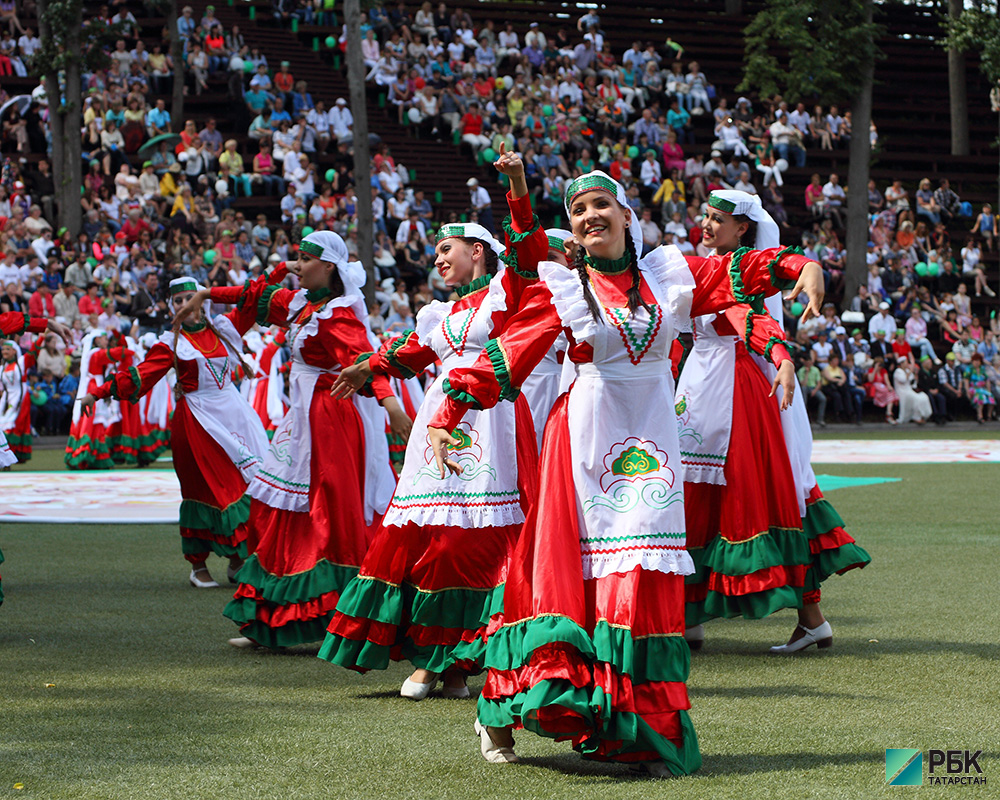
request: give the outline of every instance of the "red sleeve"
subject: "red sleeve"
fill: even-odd
[[[287,262],[283,261],[277,264],[271,271],[265,271],[267,283],[272,285],[276,285],[282,282],[288,274]]]
[[[42,347],[44,338],[43,336],[37,336],[29,349],[23,353],[25,369],[31,369],[37,364],[37,357]]]
[[[437,360],[437,355],[433,349],[422,344],[414,331],[410,329],[397,338],[384,342],[379,351],[369,358],[369,366],[374,374],[407,379],[416,376]]]
[[[33,318],[28,313],[18,312],[7,312],[0,315],[0,332],[8,336],[17,336],[26,332],[39,333],[46,331],[48,322],[42,318]]]
[[[302,356],[310,363],[346,367],[371,354],[371,345],[368,338],[368,331],[349,308],[338,308],[333,310],[329,319],[321,321],[317,334],[306,339],[302,346]],[[362,394],[373,395],[380,400],[393,395],[388,379],[383,375],[377,375],[372,378],[371,384],[362,390]]]
[[[134,403],[151,389],[174,365],[174,353],[167,345],[157,342],[148,352],[145,358],[139,365],[120,369],[109,381],[96,389],[93,393],[97,399],[105,399],[109,397]]]
[[[772,248],[765,250],[739,250],[734,253],[703,258],[691,256],[686,257],[696,283],[692,315],[696,316],[722,310],[716,304],[728,299],[752,305],[778,290],[789,289],[794,286],[805,264],[812,263],[810,259],[800,255],[797,248]],[[709,310],[700,310],[710,306]]]
[[[451,370],[442,387],[447,397],[428,424],[452,431],[469,408],[490,408],[501,400],[515,400],[521,385],[547,353],[563,327],[552,302],[552,294],[544,283],[536,283],[525,290],[521,307],[509,320],[502,334],[488,341],[484,350],[471,367]]]
[[[509,191],[506,197],[511,214],[502,222],[506,240],[504,259],[508,267],[502,280],[507,297],[507,311],[495,311],[492,317],[494,336],[502,330],[508,317],[519,307],[522,292],[538,280],[537,265],[546,258],[548,250],[548,239],[531,207],[529,195],[515,199]]]
[[[266,276],[261,276],[238,287],[215,287],[211,289],[211,298],[213,302],[233,304],[237,307],[226,315],[242,335],[251,329],[254,324],[273,324],[288,328],[288,308],[296,292],[271,285]]]
[[[786,348],[784,332],[778,324],[766,311],[762,314],[756,312],[749,305],[740,303],[729,306],[721,311],[751,352],[768,358],[777,367],[785,360],[791,360]]]

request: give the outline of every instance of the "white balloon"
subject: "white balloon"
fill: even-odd
[[[228,192],[228,185],[227,180],[221,179],[215,182],[215,190],[218,195],[222,195]]]
[[[182,163],[185,163],[189,157],[188,152],[184,151],[177,156],[177,160]]]
[[[416,108],[410,108],[407,113],[409,118],[411,122],[415,124],[421,122],[421,115],[420,111]]]

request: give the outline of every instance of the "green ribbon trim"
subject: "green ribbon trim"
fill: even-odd
[[[749,312],[746,318],[746,325],[744,333],[744,343],[748,351],[759,356],[763,356],[766,354],[753,347],[752,342],[752,334],[754,327],[753,317],[758,316],[765,316],[765,314],[758,312]]]
[[[587,254],[584,259],[586,264],[595,271],[607,275],[617,275],[625,272],[631,267],[632,259],[631,255],[627,249],[621,258],[612,260],[600,258]]]
[[[772,351],[775,345],[781,345],[787,347],[787,340],[775,336],[771,336],[768,341],[765,347],[764,354],[768,361],[772,361]]]
[[[400,361],[396,355],[397,351],[415,338],[416,334],[414,330],[407,330],[390,344],[385,353],[384,357],[388,364],[405,380],[416,376],[417,373],[407,367]]]
[[[179,511],[179,527],[197,530],[208,530],[218,536],[231,536],[238,526],[247,522],[250,514],[250,495],[244,495],[240,498],[225,508],[214,507],[198,501],[189,499],[183,499]]]
[[[320,287],[322,288],[307,290],[306,293],[306,297],[307,301],[314,304],[326,299],[332,294],[331,290],[327,287]]]
[[[455,292],[461,299],[488,286],[492,278],[488,273],[475,279],[465,286],[459,286],[454,288]]]
[[[268,320],[270,313],[270,306],[273,296],[280,289],[277,286],[267,285],[262,292],[257,304],[257,323],[263,325],[268,324]]]
[[[792,288],[796,285],[796,281],[779,278],[774,271],[786,255],[803,255],[803,251],[801,247],[793,246],[789,246],[778,252],[772,260],[767,266],[772,286],[780,290],[787,290]]]
[[[520,389],[512,385],[507,357],[498,339],[489,339],[485,346],[485,351],[491,362],[496,379],[500,386],[499,400],[506,400],[515,401],[520,393]]]
[[[460,390],[454,389],[451,385],[449,379],[445,378],[442,384],[442,389],[446,395],[458,402],[470,404],[475,409],[480,410],[483,408],[477,399],[470,394]]]
[[[136,367],[128,367],[128,373],[136,387],[127,399],[130,403],[134,404],[138,402],[140,398],[142,389],[142,382],[140,374]]]
[[[758,314],[764,313],[764,293],[753,294],[747,293],[740,265],[745,255],[752,250],[748,247],[742,247],[733,252],[730,259],[729,270],[732,292],[737,302],[749,305]]]

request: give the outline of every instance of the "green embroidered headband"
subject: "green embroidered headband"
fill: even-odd
[[[324,247],[316,242],[303,239],[300,243],[299,250],[308,254],[322,259],[324,252]]]
[[[567,190],[565,197],[565,203],[567,210],[576,196],[587,191],[598,190],[607,191],[618,199],[618,193],[619,185],[612,179],[602,174],[589,173],[573,181]]]
[[[723,198],[714,193],[711,193],[708,199],[708,205],[724,213],[733,214],[736,208],[736,204],[729,200]]]
[[[435,243],[439,243],[445,239],[454,237],[471,238],[478,240],[489,246],[498,256],[503,255],[504,247],[485,227],[477,223],[448,223],[440,227]]]
[[[186,292],[197,292],[199,287],[196,281],[192,279],[181,279],[172,281],[171,282],[169,287],[171,296]]]

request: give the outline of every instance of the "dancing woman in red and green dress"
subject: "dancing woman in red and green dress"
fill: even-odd
[[[181,488],[180,527],[183,555],[190,565],[189,583],[199,589],[219,588],[207,567],[207,557],[213,553],[228,560],[228,577],[232,581],[247,555],[248,522],[250,506],[246,488],[260,466],[268,442],[260,421],[232,383],[233,371],[242,367],[242,341],[229,316],[209,318],[208,305],[198,307],[185,324],[161,335],[140,364],[116,372],[109,381],[90,390],[80,402],[87,419],[97,402],[111,398],[135,405],[174,369],[177,377],[177,403],[170,425],[173,463]],[[179,278],[170,282],[171,305],[176,310],[194,297],[200,288],[192,278]]]
[[[777,380],[790,400],[796,378],[779,329],[769,316],[754,313],[733,296],[728,258],[687,259],[675,248],[662,246],[640,260],[641,232],[620,184],[597,171],[576,179],[567,192],[566,207],[578,248],[573,271],[547,261],[538,265],[540,283],[524,292],[520,308],[497,340],[502,361],[481,356],[472,367],[451,371],[448,396],[430,421],[428,437],[442,473],[462,469],[446,450],[462,446],[449,432],[470,408],[490,408],[511,397],[563,330],[579,377],[557,401],[546,424],[540,461],[538,498],[514,550],[504,592],[502,616],[491,626],[486,655],[487,678],[478,706],[477,731],[483,756],[493,762],[515,761],[511,728],[524,728],[550,738],[567,739],[588,758],[642,763],[655,775],[688,774],[701,764],[685,683],[690,655],[684,639],[684,576],[694,569],[685,547],[684,500],[676,419],[663,408],[674,395],[669,352],[675,329],[692,315],[725,312],[750,346],[780,364]],[[773,251],[738,265],[748,285],[765,279]]]
[[[288,266],[297,273],[302,288],[295,292],[272,285],[279,277],[259,278],[241,287],[221,287],[200,292],[191,305],[208,300],[237,304],[232,318],[241,334],[257,324],[286,327],[291,356],[289,409],[265,450],[264,462],[250,487],[251,554],[238,574],[238,587],[224,614],[239,625],[241,635],[230,640],[234,647],[286,647],[321,640],[340,594],[356,573],[367,549],[371,529],[387,506],[395,486],[385,435],[385,410],[396,430],[408,433],[411,424],[384,379],[373,379],[367,396],[344,400],[330,396],[330,389],[342,369],[377,346],[367,322],[367,313],[361,289],[367,277],[361,264],[349,261],[347,248],[340,237],[331,231],[315,231],[301,240],[298,261]]]

